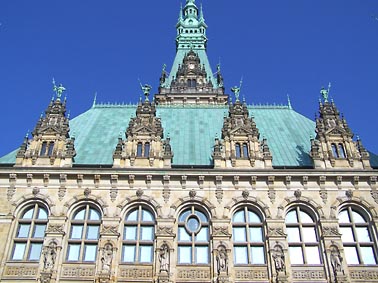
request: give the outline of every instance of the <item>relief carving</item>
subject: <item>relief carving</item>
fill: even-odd
[[[226,226],[214,226],[213,236],[222,236],[231,237],[231,235],[228,230],[228,227]]]
[[[220,245],[216,251],[217,272],[218,275],[222,274],[220,273],[224,273],[228,274],[228,256],[226,247],[222,245]]]
[[[160,248],[159,253],[160,269],[160,273],[162,273],[169,274],[169,270],[170,254],[169,247],[167,243],[165,241],[162,246]]]
[[[49,224],[48,229],[47,227],[46,233],[53,234],[59,234],[64,235],[65,233],[64,229],[64,225],[58,224]]]
[[[116,226],[103,226],[101,231],[101,235],[108,235],[119,236],[118,227]]]
[[[7,267],[5,273],[6,276],[10,276],[23,277],[31,277],[36,276],[38,269],[38,267],[27,267],[23,266],[19,267],[17,266],[13,266],[11,267]]]
[[[107,243],[102,249],[101,266],[101,273],[110,274],[113,257],[114,250],[112,245],[111,243]]]
[[[174,234],[173,229],[172,227],[162,226],[158,226],[157,229],[157,233],[155,233],[159,236],[175,236],[175,232]]]
[[[277,237],[284,237],[288,236],[284,233],[284,229],[281,227],[269,227],[268,230],[268,237],[276,236]]]
[[[276,270],[277,277],[280,272],[286,273],[285,257],[284,252],[281,246],[277,244],[274,248],[272,252],[272,256],[274,261],[275,270]]]
[[[337,246],[333,245],[332,245],[330,249],[330,260],[333,272],[336,278],[338,273],[343,272],[343,268],[342,265],[343,259],[340,254],[340,252]]]
[[[325,226],[322,228],[322,232],[323,236],[341,236],[341,235],[338,230],[338,227],[336,226]]]
[[[43,250],[43,269],[44,271],[48,270],[52,270],[54,268],[57,254],[57,244],[55,241],[51,241],[49,245],[44,247]]]

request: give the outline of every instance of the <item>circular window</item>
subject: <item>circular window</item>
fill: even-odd
[[[201,223],[199,219],[196,215],[192,214],[187,217],[185,225],[186,226],[186,230],[190,233],[198,233],[201,228]]]

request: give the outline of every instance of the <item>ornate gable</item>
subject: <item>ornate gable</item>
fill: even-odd
[[[63,167],[72,166],[73,159],[76,154],[74,146],[74,138],[70,138],[69,131],[69,120],[66,116],[66,100],[61,101],[61,97],[65,89],[62,85],[56,86],[54,81],[54,90],[56,93],[56,99],[51,101],[46,110],[45,115],[40,117],[32,133],[32,139],[30,140],[26,137],[17,154],[16,162],[15,166],[52,166]]]
[[[323,100],[319,104],[319,114],[316,118],[316,138],[311,140],[311,154],[316,168],[354,168],[359,169],[366,168],[370,168],[369,154],[362,145],[360,139],[356,142],[352,140],[354,135],[350,129],[345,119],[339,112],[333,101],[331,102],[328,101],[329,90],[322,88],[321,93]]]
[[[230,102],[228,117],[224,117],[224,122],[222,130],[222,141],[216,138],[213,155],[215,167],[243,167],[266,168],[272,168],[272,157],[269,148],[265,139],[262,141],[259,140],[260,136],[259,131],[253,119],[249,117],[249,113],[246,104],[240,102],[239,97],[240,88],[235,87],[231,90],[235,93],[236,99],[235,103]]]
[[[163,130],[160,118],[156,118],[156,107],[154,102],[150,102],[148,98],[151,87],[149,85],[145,85],[142,89],[146,97],[144,102],[140,101],[137,107],[136,113],[136,117],[132,118],[126,131],[126,141],[120,138],[113,155],[113,167],[156,167],[160,168],[165,167],[170,167],[173,156],[171,149],[169,137],[163,142]]]

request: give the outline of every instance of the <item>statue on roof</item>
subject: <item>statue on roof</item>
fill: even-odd
[[[329,82],[328,89],[324,89],[326,88],[322,87],[320,93],[321,94],[324,101],[324,102],[328,102],[329,94],[331,86],[331,82],[330,84]]]
[[[242,85],[243,81],[243,79],[241,79],[240,84],[239,86],[235,86],[232,88],[231,89],[231,90],[234,94],[237,102],[240,101],[239,99]]]
[[[60,99],[64,91],[66,91],[66,88],[61,84],[58,86],[56,85],[55,80],[53,77],[53,90],[56,94],[57,96],[57,100],[61,100]]]
[[[148,97],[152,88],[150,85],[146,84],[143,86],[141,82],[140,84],[141,88],[145,96],[145,100],[147,101],[149,100]]]

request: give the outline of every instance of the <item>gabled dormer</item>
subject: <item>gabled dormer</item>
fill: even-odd
[[[353,139],[354,134],[352,132],[343,116],[341,116],[334,102],[333,101],[329,102],[329,89],[322,88],[321,91],[322,99],[319,103],[319,114],[316,118],[316,135],[315,139],[311,139],[311,155],[314,161],[315,168],[320,168],[327,169],[331,168],[340,169],[349,169],[353,168],[358,169],[372,168],[370,166],[369,154],[363,146],[361,140],[355,141]]]
[[[163,140],[163,130],[160,118],[156,118],[156,107],[154,102],[150,102],[148,97],[151,89],[150,85],[146,85],[141,87],[145,95],[145,100],[139,102],[136,112],[136,117],[132,118],[126,131],[126,139],[124,140],[120,137],[113,156],[113,167],[127,168],[128,167],[154,167],[159,168],[170,167],[173,154],[170,144],[170,139]]]
[[[223,79],[218,66],[216,74],[213,74],[206,52],[207,46],[207,39],[206,34],[207,26],[204,19],[202,8],[198,9],[194,0],[187,0],[185,7],[180,9],[178,22],[176,26],[177,30],[176,45],[176,56],[173,64],[170,73],[166,71],[164,66],[160,81],[159,93],[155,95],[155,102],[160,105],[181,104],[219,104],[223,105],[227,104],[227,95],[224,94]]]
[[[222,130],[222,140],[217,139],[216,137],[213,155],[214,165],[217,168],[241,167],[250,168],[272,168],[272,157],[266,139],[260,140],[260,136],[259,131],[253,119],[249,117],[249,113],[246,104],[241,102],[239,98],[240,87],[235,87],[231,89],[235,94],[236,99],[235,103],[231,102],[230,101],[228,117],[224,117],[224,122]]]
[[[32,133],[32,138],[30,139],[26,137],[17,154],[15,166],[37,166],[41,167],[45,166],[64,167],[71,167],[73,163],[73,159],[76,154],[74,146],[74,138],[70,138],[69,129],[69,119],[66,115],[66,98],[62,102],[61,97],[65,89],[62,85],[56,86],[54,81],[54,90],[57,97],[52,99],[45,112],[45,115],[41,115]]]

